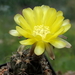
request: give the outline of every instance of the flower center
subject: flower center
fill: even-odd
[[[48,26],[38,25],[40,26],[34,26],[33,35],[34,36],[39,35],[43,38],[41,39],[44,39],[48,33],[50,33],[50,31]]]

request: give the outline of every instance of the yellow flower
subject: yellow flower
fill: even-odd
[[[15,21],[19,26],[16,26],[16,30],[11,30],[10,33],[11,35],[16,36],[23,36],[28,39],[20,41],[21,44],[26,45],[31,45],[35,44],[34,52],[36,55],[40,55],[44,53],[45,49],[51,54],[53,53],[52,50],[52,46],[56,47],[57,48],[62,48],[66,47],[68,48],[72,45],[63,39],[58,36],[61,35],[65,33],[71,26],[71,25],[68,19],[66,19],[64,20],[63,12],[61,11],[56,11],[56,9],[52,8],[48,7],[50,6],[43,5],[41,6],[37,6],[32,9],[30,8],[23,9],[22,13],[23,15],[23,16],[19,14],[15,15],[14,19]]]

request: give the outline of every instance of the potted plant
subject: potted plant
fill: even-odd
[[[9,62],[5,64],[0,66],[1,67],[0,71],[1,69],[0,73],[3,73],[3,75],[56,75],[56,74],[52,67],[51,66],[50,61],[50,57],[53,61],[55,58],[55,54],[54,56],[53,49],[56,48],[65,48],[63,47],[70,48],[71,46],[72,45],[63,39],[61,39],[65,37],[63,35],[71,26],[71,25],[68,19],[66,19],[64,20],[63,12],[61,11],[56,11],[56,9],[54,8],[50,8],[49,6],[43,5],[41,6],[37,6],[32,9],[30,8],[23,9],[22,13],[23,15],[23,16],[19,14],[15,15],[14,19],[15,21],[19,26],[18,27],[17,25],[15,30],[10,30],[10,32],[9,32],[11,35],[20,37],[21,36],[25,37],[25,40],[20,41],[20,45],[21,44],[17,50],[17,52],[11,56],[10,62]],[[27,49],[24,48],[29,45],[30,45],[31,45],[31,47]]]

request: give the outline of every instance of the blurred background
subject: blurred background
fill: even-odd
[[[15,29],[16,24],[17,25],[14,21],[13,18],[15,14],[19,13],[21,14],[22,9],[29,7],[33,8],[34,6],[45,5],[50,5],[48,6],[53,7],[57,9],[58,10],[62,10],[64,13],[65,18],[66,18],[70,19],[72,26],[70,30],[66,33],[64,35],[68,37],[67,41],[69,41],[72,45],[73,46],[69,49],[66,48],[62,49],[54,49],[55,54],[56,58],[55,60],[51,60],[51,63],[53,67],[55,70],[56,71],[60,71],[65,72],[71,70],[71,71],[75,71],[75,45],[74,47],[75,43],[75,0],[0,0],[0,64],[2,64],[8,62],[9,62],[10,56],[14,53],[15,53],[17,49],[20,44],[19,45],[19,40],[21,40],[20,38],[14,37],[9,34],[9,30],[14,29]]]

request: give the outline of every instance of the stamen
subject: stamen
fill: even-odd
[[[39,35],[43,38],[41,39],[44,39],[48,33],[50,33],[49,27],[47,26],[41,25],[37,26],[39,25],[35,26],[34,25],[33,36]]]

